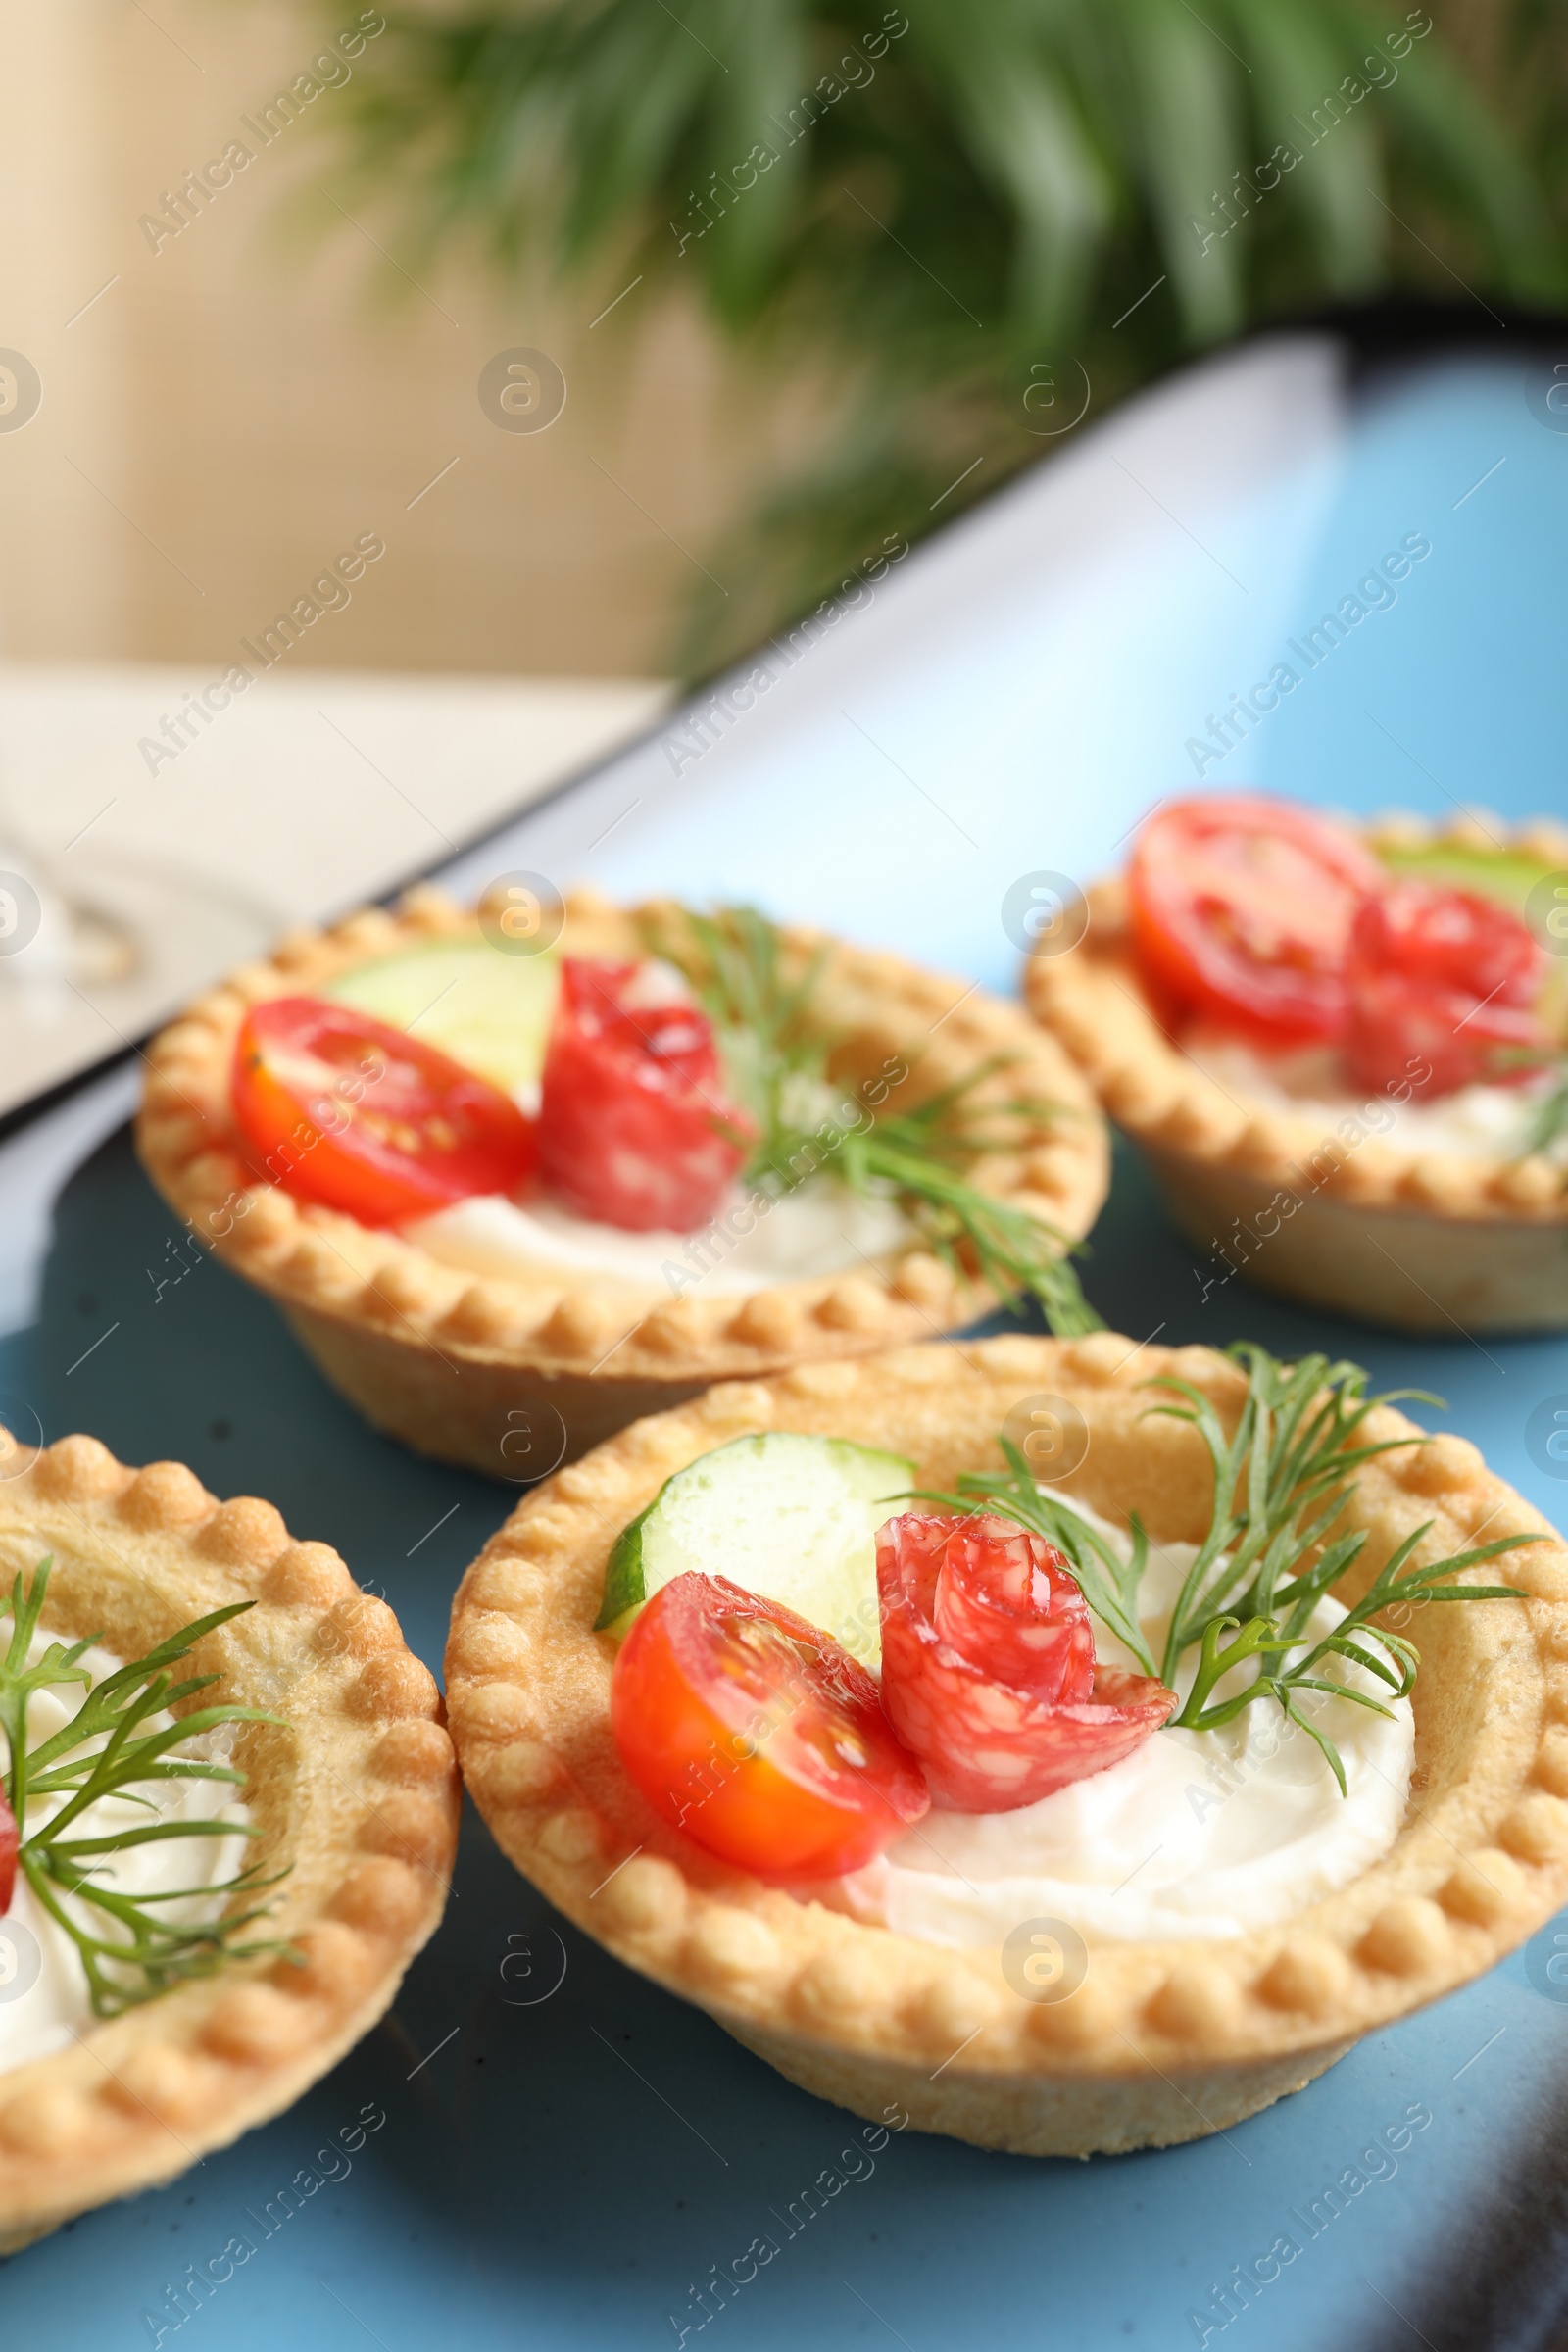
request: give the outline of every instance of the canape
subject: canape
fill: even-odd
[[[466,1784],[504,1851],[571,1920],[634,1968],[697,2003],[794,2082],[858,2113],[1026,2154],[1082,2154],[1183,2141],[1231,2125],[1319,2075],[1362,2035],[1473,1978],[1553,1914],[1568,1889],[1568,1550],[1459,1437],[1428,1437],[1348,1367],[1152,1348],[1102,1332],[1072,1343],[1015,1337],[918,1347],[735,1385],[632,1427],[524,1498],[463,1580],[447,1651],[448,1709]],[[1082,1429],[1074,1468],[1044,1486],[1010,1438],[1045,1406]]]
[[[458,1778],[432,1676],[406,1648],[391,1609],[360,1589],[330,1546],[292,1540],[275,1508],[255,1496],[218,1502],[184,1465],[161,1461],[132,1472],[89,1436],[72,1436],[35,1453],[0,1432],[0,2251],[10,2252],[97,2204],[166,2180],[292,2103],[377,2021],[441,1915],[457,1838]]]
[[[1201,1296],[1236,1269],[1260,1287],[1369,1321],[1419,1331],[1558,1329],[1568,1322],[1568,830],[1544,822],[1510,834],[1499,820],[1466,818],[1441,832],[1404,817],[1358,828],[1287,802],[1244,795],[1177,802],[1155,811],[1135,846],[1128,873],[1090,890],[1087,929],[1064,953],[1031,956],[1023,984],[1031,1010],[1072,1053],[1111,1115],[1147,1152],[1178,1226],[1206,1254]]]
[[[1103,1120],[1070,1057],[1021,1011],[960,981],[742,911],[708,919],[664,903],[623,912],[585,893],[565,902],[559,947],[540,922],[514,940],[504,903],[466,912],[423,889],[393,914],[370,909],[320,935],[298,937],[202,1001],[153,1044],[137,1143],[154,1182],[198,1237],[275,1300],[325,1375],[374,1423],[420,1450],[522,1482],[550,1470],[639,1415],[685,1399],[714,1380],[853,1355],[968,1323],[1006,1297],[1033,1293],[1059,1329],[1092,1327],[1066,1253],[1092,1224],[1109,1177]]]

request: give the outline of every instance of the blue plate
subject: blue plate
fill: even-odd
[[[547,2347],[881,2345],[1180,2346],[1548,2345],[1561,2313],[1568,1914],[1478,1984],[1363,2044],[1319,2082],[1232,2132],[1180,2149],[1080,2163],[1011,2159],[906,2132],[868,2152],[857,2122],[789,2085],[701,2015],[620,1968],[519,1881],[469,1813],[449,1915],[383,2026],[294,2110],[162,2190],[93,2214],[3,2266],[0,2310],[8,2342],[70,2340],[78,2352],[142,2345]],[[1482,345],[1369,368],[1350,337],[1324,331],[1262,341],[1171,380],[914,554],[857,579],[841,607],[766,649],[657,734],[450,869],[466,889],[519,868],[628,892],[743,897],[1010,988],[1018,883],[1102,868],[1152,799],[1194,786],[1256,783],[1362,811],[1396,802],[1440,816],[1476,799],[1511,817],[1563,808],[1558,718],[1568,450],[1550,403],[1552,359]],[[193,1250],[138,1172],[122,1122],[130,1094],[115,1073],[0,1145],[0,1299],[19,1326],[0,1346],[0,1411],[26,1435],[90,1428],[125,1458],[183,1457],[218,1493],[265,1493],[298,1531],[336,1543],[438,1668],[452,1589],[515,1492],[415,1459],[367,1429],[317,1378],[265,1300]],[[1526,1437],[1533,1412],[1568,1387],[1561,1340],[1418,1342],[1333,1323],[1255,1296],[1175,1239],[1130,1154],[1096,1234],[1087,1289],[1108,1321],[1138,1338],[1326,1348],[1447,1398],[1446,1419],[1551,1516],[1568,1470]],[[1391,601],[1363,582],[1412,539],[1424,543]],[[1267,715],[1234,711],[1281,664],[1298,676]]]

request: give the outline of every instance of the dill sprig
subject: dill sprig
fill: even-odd
[[[1214,1489],[1210,1527],[1184,1580],[1172,1616],[1162,1663],[1162,1679],[1169,1683],[1179,1658],[1222,1608],[1239,1596],[1241,1617],[1271,1616],[1282,1584],[1307,1552],[1325,1542],[1344,1505],[1354,1472],[1378,1454],[1424,1441],[1400,1438],[1369,1445],[1356,1442],[1369,1415],[1382,1406],[1408,1399],[1440,1404],[1429,1393],[1409,1389],[1367,1396],[1367,1372],[1352,1363],[1313,1354],[1287,1368],[1253,1343],[1241,1342],[1228,1351],[1248,1372],[1248,1394],[1233,1434],[1227,1437],[1211,1399],[1190,1383],[1168,1374],[1148,1384],[1170,1392],[1182,1401],[1154,1405],[1151,1412],[1187,1422],[1198,1430],[1210,1456]],[[1322,1590],[1344,1573],[1362,1546],[1364,1536],[1345,1535],[1328,1544],[1319,1565],[1329,1568]]]
[[[264,1710],[222,1703],[202,1707],[147,1732],[139,1727],[222,1679],[215,1674],[176,1679],[172,1672],[202,1637],[255,1604],[233,1603],[193,1621],[150,1652],[95,1683],[80,1659],[100,1637],[50,1646],[29,1666],[28,1658],[47,1592],[51,1561],[45,1558],[27,1588],[20,1571],[0,1614],[11,1613],[13,1635],[0,1666],[0,1725],[10,1751],[3,1785],[19,1836],[18,1863],[41,1908],[69,1935],[80,1957],[95,2015],[109,2017],[233,1959],[284,1948],[279,1942],[235,1940],[266,1909],[261,1905],[190,1925],[165,1919],[159,1907],[197,1895],[228,1898],[263,1886],[254,1868],[216,1885],[136,1894],[113,1886],[113,1856],[145,1844],[182,1838],[257,1836],[254,1828],[214,1819],[133,1822],[99,1836],[69,1836],[72,1826],[103,1799],[116,1796],[156,1815],[157,1801],[143,1792],[150,1784],[182,1781],[244,1782],[245,1773],[224,1764],[178,1753],[183,1742],[226,1723],[280,1721]],[[88,1687],[80,1708],[61,1728],[29,1748],[26,1714],[34,1692],[78,1683]],[[29,1805],[56,1796],[66,1801],[29,1832]]]
[[[1419,1650],[1404,1635],[1372,1621],[1385,1610],[1434,1603],[1528,1597],[1517,1587],[1453,1584],[1460,1573],[1545,1535],[1512,1535],[1422,1567],[1407,1564],[1434,1523],[1425,1522],[1396,1546],[1364,1594],[1330,1631],[1313,1641],[1307,1629],[1316,1604],[1350,1569],[1366,1544],[1366,1530],[1334,1534],[1363,1464],[1386,1451],[1430,1442],[1421,1436],[1366,1443],[1363,1427],[1376,1408],[1404,1399],[1442,1401],[1413,1389],[1368,1396],[1366,1371],[1317,1353],[1286,1367],[1253,1343],[1242,1342],[1228,1351],[1247,1371],[1249,1393],[1229,1437],[1209,1397],[1190,1383],[1168,1374],[1150,1382],[1180,1399],[1149,1408],[1196,1427],[1211,1458],[1212,1499],[1209,1528],[1182,1582],[1158,1668],[1142,1631],[1137,1601],[1149,1552],[1146,1532],[1134,1516],[1126,1560],[1062,1498],[1041,1493],[1019,1448],[1003,1439],[1008,1474],[963,1474],[956,1492],[923,1497],[959,1510],[997,1512],[1044,1537],[1060,1550],[1091,1610],[1124,1642],[1144,1670],[1173,1688],[1182,1657],[1196,1644],[1200,1652],[1192,1689],[1168,1728],[1217,1730],[1260,1698],[1270,1698],[1318,1744],[1345,1793],[1346,1774],[1335,1743],[1300,1704],[1306,1693],[1337,1697],[1388,1716],[1393,1710],[1378,1697],[1323,1670],[1333,1657],[1364,1668],[1397,1699],[1408,1696],[1419,1670]],[[1217,1696],[1225,1678],[1250,1664],[1256,1670],[1238,1690]]]
[[[1491,1072],[1500,1084],[1523,1078],[1549,1078],[1551,1083],[1533,1103],[1531,1120],[1513,1156],[1519,1158],[1549,1151],[1568,1131],[1568,1050],[1556,1048],[1494,1046],[1491,1054]]]
[[[1403,1605],[1528,1597],[1520,1589],[1503,1586],[1454,1586],[1446,1580],[1523,1544],[1546,1540],[1541,1536],[1507,1537],[1421,1568],[1404,1566],[1433,1524],[1430,1520],[1411,1533],[1391,1555],[1361,1599],[1300,1657],[1285,1665],[1272,1664],[1302,1644],[1315,1604],[1364,1544],[1364,1532],[1348,1540],[1350,1554],[1324,1572],[1335,1546],[1315,1566],[1278,1591],[1279,1616],[1216,1614],[1201,1628],[1200,1668],[1184,1707],[1173,1720],[1176,1726],[1202,1731],[1220,1728],[1260,1696],[1274,1696],[1288,1718],[1319,1745],[1345,1794],[1348,1784],[1340,1754],[1323,1728],[1297,1704],[1298,1694],[1309,1691],[1344,1699],[1387,1716],[1393,1710],[1369,1692],[1319,1671],[1332,1655],[1354,1662],[1385,1684],[1396,1699],[1409,1696],[1421,1664],[1418,1648],[1401,1634],[1370,1622],[1382,1610]],[[1226,1698],[1214,1698],[1216,1688],[1231,1670],[1256,1658],[1259,1662],[1255,1677]]]
[[[989,1194],[969,1180],[973,1163],[1000,1140],[987,1132],[983,1118],[1063,1116],[1058,1107],[1034,1099],[976,1107],[972,1092],[1005,1063],[996,1058],[907,1111],[869,1114],[864,1123],[842,1129],[829,1117],[835,1099],[826,1068],[837,1040],[816,1015],[814,997],[826,951],[819,949],[797,976],[788,975],[778,929],[755,909],[742,906],[707,915],[669,906],[654,910],[645,926],[645,945],[679,968],[713,1024],[737,1100],[756,1129],[744,1179],[778,1196],[799,1181],[799,1167],[829,1167],[858,1196],[896,1199],[933,1252],[967,1278],[979,1275],[1007,1304],[1032,1296],[1056,1336],[1072,1338],[1102,1326],[1084,1297],[1070,1258],[1083,1249],[1051,1223]]]
[[[1568,1054],[1556,1058],[1554,1083],[1536,1105],[1531,1125],[1521,1150],[1520,1156],[1548,1151],[1568,1130]]]

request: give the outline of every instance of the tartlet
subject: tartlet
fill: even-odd
[[[183,1464],[159,1461],[132,1472],[90,1436],[73,1435],[36,1453],[3,1438],[8,1476],[0,1488],[0,1577],[54,1561],[42,1624],[68,1641],[100,1633],[105,1645],[132,1659],[205,1613],[242,1599],[256,1604],[200,1642],[193,1668],[224,1677],[218,1695],[283,1716],[283,1726],[246,1725],[235,1746],[251,1819],[262,1831],[249,1857],[274,1884],[260,1898],[270,1907],[259,1932],[290,1947],[279,1954],[225,1964],[81,2033],[72,2046],[0,2073],[0,2252],[11,2252],[93,2206],[161,2182],[290,2105],[378,2021],[442,1914],[456,1843],[460,1788],[433,1677],[407,1649],[390,1607],[359,1590],[337,1553],[321,1543],[292,1541],[276,1509],[255,1496],[218,1502]]]
[[[479,938],[479,915],[421,886],[390,912],[368,908],[323,934],[299,934],[197,1003],[152,1045],[136,1138],[144,1164],[166,1200],[223,1260],[272,1298],[326,1377],[372,1422],[420,1451],[518,1481],[576,1456],[636,1417],[679,1403],[716,1380],[775,1372],[796,1361],[839,1359],[967,1324],[996,1304],[995,1293],[923,1248],[909,1248],[846,1274],[783,1283],[746,1295],[659,1297],[630,1308],[588,1271],[554,1267],[534,1278],[476,1275],[440,1260],[416,1244],[256,1180],[234,1121],[228,1094],[236,1034],[250,1004],[322,988],[356,965],[422,942]],[[829,1075],[848,1089],[879,1072],[891,1054],[919,1061],[887,1100],[908,1107],[998,1061],[973,1089],[976,1103],[1038,1100],[1052,1107],[1014,1121],[1018,1148],[990,1154],[972,1170],[975,1184],[1077,1240],[1088,1231],[1108,1188],[1107,1138],[1092,1093],[1066,1054],[1018,1008],[888,954],[855,948],[792,927],[782,943],[801,967],[823,956],[813,1000],[836,1041]],[[563,950],[585,956],[631,957],[645,953],[632,917],[592,893],[567,897]]]
[[[1032,1012],[1070,1052],[1110,1116],[1146,1152],[1181,1233],[1210,1254],[1219,1280],[1229,1263],[1258,1287],[1376,1324],[1446,1335],[1455,1330],[1530,1331],[1568,1328],[1568,1177],[1560,1164],[1539,1152],[1514,1157],[1403,1150],[1346,1109],[1350,1132],[1231,1092],[1195,1064],[1171,1039],[1145,986],[1133,949],[1126,883],[1120,876],[1095,883],[1086,894],[1089,919],[1078,943],[1058,954],[1031,956],[1024,968],[1023,994]],[[1364,828],[1368,848],[1396,858],[1491,854],[1503,829],[1466,817],[1441,829],[1402,815]],[[1568,869],[1568,828],[1544,820],[1512,833],[1507,844],[1546,869]]]
[[[1051,1392],[1084,1415],[1090,1446],[1061,1490],[1110,1514],[1141,1513],[1153,1539],[1197,1542],[1209,1521],[1209,1461],[1192,1427],[1148,1414],[1150,1377],[1169,1372],[1194,1383],[1233,1419],[1246,1386],[1235,1364],[1202,1348],[1158,1349],[1101,1333],[1072,1343],[1015,1338],[900,1349],[858,1362],[803,1365],[771,1383],[725,1384],[686,1407],[638,1424],[525,1497],[466,1575],[455,1604],[446,1667],[450,1718],[466,1784],[503,1850],[557,1906],[629,1965],[696,2003],[798,2084],[873,2119],[900,2103],[916,2127],[1017,2153],[1081,2155],[1188,2140],[1232,2124],[1313,2079],[1363,2035],[1480,1974],[1552,1914],[1568,1893],[1568,1551],[1557,1538],[1507,1555],[1507,1577],[1531,1597],[1428,1611],[1421,1620],[1414,1791],[1396,1844],[1372,1867],[1288,1923],[1224,1940],[1100,1945],[1071,1998],[1031,2003],[1004,1982],[998,1950],[951,1949],[868,1926],[718,1864],[638,1798],[618,1763],[608,1712],[613,1647],[593,1626],[611,1544],[675,1469],[733,1435],[771,1428],[846,1437],[913,1456],[921,1485],[948,1486],[958,1469],[1001,1465],[995,1432],[1021,1398]],[[1544,1525],[1461,1439],[1445,1436],[1366,1465],[1348,1518],[1370,1538],[1346,1592],[1358,1592],[1399,1539],[1432,1520],[1418,1560]],[[1368,1438],[1419,1435],[1396,1410],[1378,1408]]]

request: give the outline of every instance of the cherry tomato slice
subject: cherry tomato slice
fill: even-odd
[[[722,1859],[774,1882],[820,1880],[862,1867],[926,1813],[930,1801],[919,1771],[889,1730],[873,1678],[832,1639],[792,1612],[725,1580],[691,1571],[662,1586],[639,1614],[616,1661],[612,1688],[612,1724],[620,1757],[632,1781],[664,1819]]]
[[[0,1788],[0,1917],[8,1911],[14,1894],[19,1847],[19,1835],[17,1825],[4,1790]]]
[[[1055,1547],[998,1516],[909,1513],[887,1523],[877,1536],[877,1571],[882,1619],[884,1707],[895,1732],[920,1762],[935,1803],[960,1813],[1012,1811],[1121,1760],[1165,1721],[1179,1703],[1176,1694],[1155,1680],[1097,1664],[1086,1605]]]
[[[1141,966],[1153,987],[1185,1014],[1199,1013],[1254,1033],[1331,1039],[1343,1034],[1348,1010],[1345,964],[1351,920],[1362,899],[1385,886],[1386,871],[1349,832],[1300,806],[1257,796],[1184,799],[1158,812],[1145,825],[1133,853],[1129,880],[1133,938]]]
[[[1412,878],[1396,881],[1360,907],[1351,928],[1348,967],[1350,1006],[1345,1049],[1346,1065],[1356,1084],[1375,1090],[1414,1080],[1417,1092],[1430,1099],[1475,1081],[1518,1082],[1532,1071],[1521,1051],[1544,1058],[1554,1048],[1535,1009],[1545,978],[1543,952],[1523,922],[1496,902]]]
[[[578,1215],[631,1230],[692,1231],[712,1214],[742,1160],[750,1122],[726,1100],[725,1081],[710,1024],[700,1009],[684,1003],[639,1004],[635,995],[638,965],[567,957],[543,1073],[540,1118],[540,1174],[557,1199]]]
[[[349,1007],[301,997],[270,1000],[251,1008],[236,1040],[232,1084],[233,1110],[257,1168],[296,1195],[339,1208],[370,1227],[393,1224],[429,1214],[470,1195],[513,1192],[531,1173],[535,1155],[533,1129],[512,1099],[436,1049]]]

